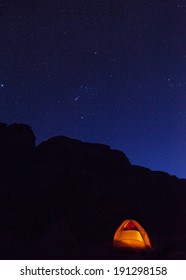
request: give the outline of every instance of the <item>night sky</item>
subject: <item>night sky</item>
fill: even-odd
[[[31,125],[37,138],[37,144],[53,136],[63,135],[89,142],[105,143],[116,149],[122,150],[128,157],[131,163],[147,167],[153,170],[161,170],[177,176],[186,178],[186,68],[185,60],[186,56],[186,0],[180,0],[40,0],[36,1],[22,0],[0,0],[0,121],[10,124],[16,122]]]

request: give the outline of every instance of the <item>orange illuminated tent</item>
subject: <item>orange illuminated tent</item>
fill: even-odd
[[[119,227],[116,231],[114,236],[113,243],[114,247],[120,249],[134,251],[150,251],[152,248],[149,238],[146,232],[137,221],[133,220],[125,220]]]

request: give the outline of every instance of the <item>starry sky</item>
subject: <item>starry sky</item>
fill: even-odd
[[[51,0],[40,0],[36,1],[20,0],[0,0],[0,121],[8,123],[25,123],[32,126],[37,139],[37,144],[53,136],[64,135],[84,141],[108,144],[112,148],[121,150],[127,155],[132,164],[136,164],[155,170],[161,170],[177,176],[186,178],[186,67],[186,0]]]

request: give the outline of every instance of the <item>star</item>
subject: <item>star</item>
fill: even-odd
[[[79,95],[73,99],[75,100],[73,101],[77,102],[78,102],[78,101],[80,97]]]
[[[4,86],[4,84],[2,82],[0,86],[3,88]]]

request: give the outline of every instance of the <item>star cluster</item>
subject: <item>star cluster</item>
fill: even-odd
[[[186,177],[186,151],[185,147],[186,131],[186,106],[185,43],[186,5],[185,1],[139,0],[96,0],[92,1],[80,0],[29,1],[23,0],[18,1],[2,0],[0,4],[1,17],[0,72],[0,120],[7,123],[18,122],[26,123],[32,126],[37,138],[38,143],[50,137],[60,134],[80,139],[84,141],[105,143],[126,153],[132,163],[145,166],[155,170],[162,170],[179,177]]]

